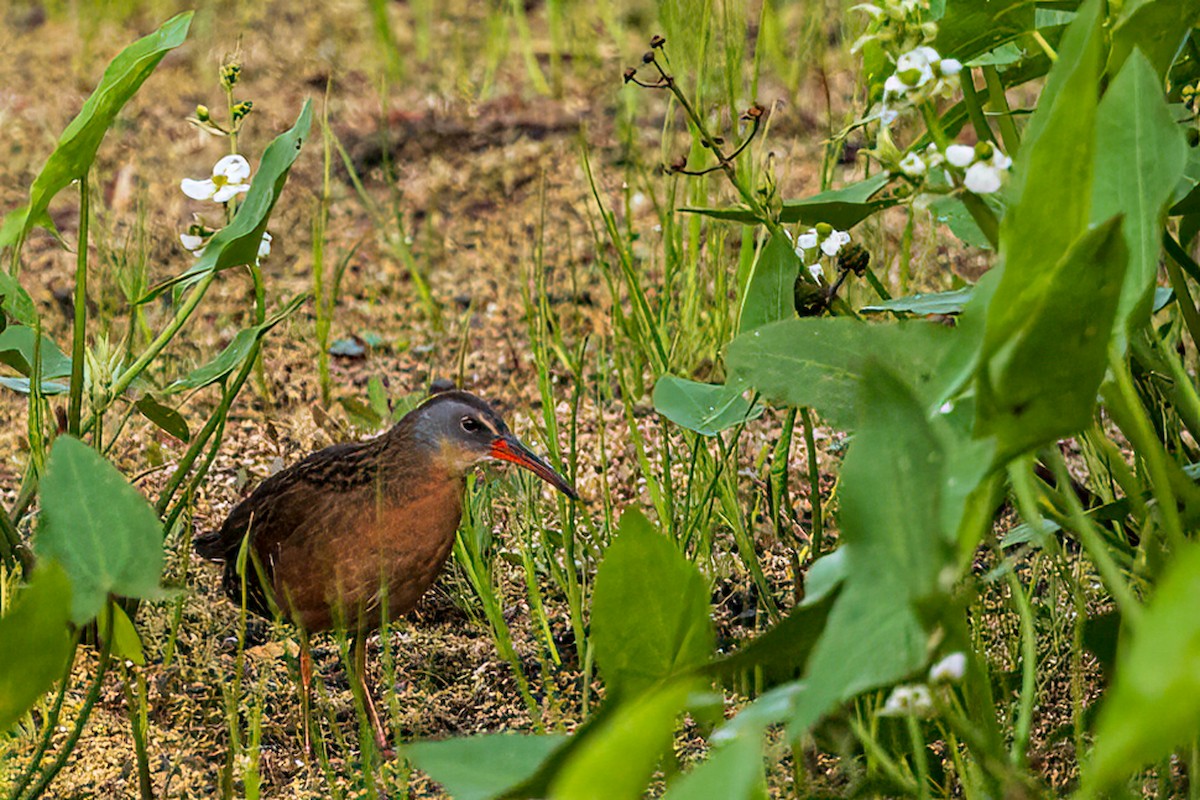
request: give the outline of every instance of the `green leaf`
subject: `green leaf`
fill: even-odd
[[[728,744],[714,749],[702,763],[672,783],[663,796],[663,800],[709,800],[716,797],[725,800],[745,800],[749,798],[765,797],[762,791],[763,759],[761,739],[747,736],[737,738]]]
[[[797,406],[813,406],[834,426],[852,429],[858,420],[859,378],[867,358],[875,357],[890,364],[909,377],[931,401],[938,394],[937,367],[954,338],[954,332],[940,325],[916,321],[887,324],[869,324],[845,318],[827,319],[796,319],[773,323],[737,337],[730,343],[726,359],[727,369],[734,378],[748,383],[770,400]]]
[[[559,735],[535,735],[500,733],[457,738],[440,741],[418,741],[404,748],[403,755],[445,788],[457,800],[485,800],[499,795],[533,775],[548,756],[567,741],[567,737]]]
[[[991,250],[991,244],[966,206],[960,196],[946,195],[931,203],[929,209],[936,222],[946,225],[959,240],[968,245],[987,250]],[[982,197],[983,202],[995,211],[997,219],[1002,218],[1004,209],[995,199],[993,194]]]
[[[42,501],[41,523],[34,545],[38,557],[56,559],[68,573],[73,588],[71,620],[79,626],[97,616],[109,594],[148,600],[163,595],[159,583],[163,562],[163,546],[159,519],[142,495],[112,465],[84,443],[68,436],[60,436],[54,443],[41,487]]]
[[[550,795],[557,800],[620,800],[641,798],[657,763],[672,745],[676,718],[682,711],[697,682],[692,679],[664,684],[619,705],[592,737],[567,760],[552,784]]]
[[[927,636],[914,606],[938,595],[938,576],[951,557],[951,540],[942,526],[941,511],[947,456],[942,438],[930,426],[924,406],[911,389],[875,359],[864,368],[861,426],[847,456],[840,480],[840,531],[846,554],[846,579],[830,613],[824,632],[811,656],[806,691],[797,697],[791,732],[793,738],[803,733],[834,705],[861,692],[900,680],[923,665],[926,655]]]
[[[1153,95],[1161,97],[1161,82],[1178,56],[1193,28],[1200,20],[1200,6],[1193,0],[1134,0],[1123,5],[1120,17],[1113,28],[1111,48],[1106,72],[1111,76],[1122,70],[1126,60],[1135,49],[1140,49],[1146,56],[1157,78]]]
[[[1035,294],[1048,265],[1057,263],[1088,226],[1090,215],[1098,83],[1100,75],[1101,42],[1099,0],[1087,0],[1060,43],[1059,58],[1050,72],[1036,111],[1031,117],[1015,165],[1009,206],[1000,227],[1000,251],[1004,259],[1003,274],[988,315],[989,336],[1014,331],[1025,322],[1028,311],[1025,296]]]
[[[151,395],[145,395],[135,403],[138,411],[163,431],[185,443],[190,441],[190,432],[186,421],[183,416],[176,411],[159,403]]]
[[[1096,796],[1150,762],[1165,758],[1178,746],[1193,742],[1200,727],[1200,613],[1200,546],[1191,541],[1178,552],[1173,553],[1151,601],[1118,658],[1114,683],[1101,709],[1097,723],[1093,756],[1084,772],[1082,796]]]
[[[631,508],[622,515],[617,536],[607,550],[597,573],[591,613],[592,636],[597,660],[612,697],[631,697],[665,679],[699,667],[710,657],[715,643],[710,614],[708,585],[698,569],[680,553],[674,544],[654,528],[641,513]]]
[[[0,385],[22,394],[29,394],[31,390],[31,380],[27,378],[22,378],[0,377]],[[66,384],[48,381],[43,381],[41,385],[41,391],[43,395],[52,396],[67,392],[69,387]]]
[[[1109,346],[1128,254],[1121,232],[1121,217],[1116,217],[1085,234],[1058,263],[1048,268],[1045,263],[1027,286],[1006,288],[1007,270],[990,304],[981,365],[978,375],[977,435],[998,437],[998,456],[1004,459],[1083,429],[1091,423],[1099,387],[1105,373]],[[1019,320],[1011,320],[1008,303],[1019,302],[1024,314]]]
[[[122,108],[154,70],[167,52],[183,43],[187,36],[192,16],[192,11],[174,16],[156,31],[126,47],[108,66],[99,84],[86,101],[78,114],[63,132],[56,147],[31,186],[29,207],[22,227],[22,236],[42,220],[50,202],[56,194],[73,181],[81,178],[90,168],[100,144]]]
[[[785,235],[777,234],[772,236],[760,253],[751,270],[743,297],[739,317],[739,334],[765,324],[794,317],[795,284],[799,271],[803,266],[791,242]]]
[[[19,282],[4,270],[0,268],[0,309],[22,324],[31,327],[35,327],[38,316],[35,307],[31,298]]]
[[[36,334],[33,328],[22,325],[12,325],[0,332],[0,363],[7,364],[26,377],[32,373],[32,365],[35,358]],[[71,361],[47,335],[43,334],[40,342],[41,377],[45,380],[69,376],[71,372]]]
[[[72,639],[68,626],[71,603],[71,584],[61,566],[52,562],[44,562],[35,570],[29,584],[18,590],[7,615],[0,619],[0,672],[0,733],[7,732],[62,675],[70,652]]]
[[[145,303],[175,285],[189,285],[198,281],[209,273],[254,263],[273,208],[285,185],[290,171],[308,134],[312,119],[311,100],[306,100],[293,127],[275,138],[265,150],[253,180],[232,221],[212,236],[205,248],[204,255],[186,272],[155,286],[139,303]]]
[[[262,337],[307,301],[309,294],[303,293],[293,298],[282,310],[268,318],[261,324],[240,331],[218,356],[208,363],[196,369],[184,378],[175,381],[163,391],[170,393],[203,387],[223,379],[252,355],[255,346]]]
[[[1130,256],[1117,313],[1117,326],[1131,332],[1148,323],[1160,257],[1162,225],[1167,205],[1187,163],[1187,148],[1180,125],[1175,123],[1161,91],[1161,81],[1141,51],[1135,51],[1110,85],[1099,106],[1096,123],[1096,175],[1093,187],[1091,219],[1094,224],[1125,213],[1124,233]]]
[[[141,667],[145,662],[141,640],[132,621],[119,603],[112,603],[112,620],[113,636],[111,650],[113,656],[117,658],[131,661]],[[100,614],[98,618],[98,629],[101,639],[108,639],[109,634],[108,614]]]
[[[845,187],[820,193],[811,197],[799,200],[784,200],[780,214],[780,222],[785,224],[800,223],[810,225],[825,222],[840,230],[848,229],[877,211],[895,205],[897,200],[889,198],[873,198],[889,182],[890,176],[886,173],[881,173],[861,182]],[[745,207],[736,206],[722,209],[690,207],[679,209],[684,212],[700,214],[719,219],[751,224],[761,221]]]
[[[960,289],[938,293],[920,294],[892,299],[863,307],[861,311],[871,313],[883,312],[904,313],[919,315],[951,315],[961,313],[974,291],[973,287],[965,287]]]
[[[1023,0],[954,0],[947,3],[945,16],[938,22],[938,35],[933,46],[944,57],[953,57],[965,63],[1005,43],[1013,40],[1034,29],[1034,4]]]
[[[725,430],[761,416],[763,409],[762,404],[752,403],[744,397],[746,386],[737,384],[725,385],[700,383],[665,374],[656,383],[653,394],[653,402],[656,410],[675,424],[706,436],[713,436]]]

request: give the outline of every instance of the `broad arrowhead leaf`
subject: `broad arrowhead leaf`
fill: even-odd
[[[641,513],[630,508],[622,516],[617,536],[609,547],[597,572],[591,615],[592,635],[596,657],[612,698],[630,698],[665,679],[693,670],[707,661],[715,645],[710,613],[708,584],[697,568],[680,553],[673,542],[657,531]]]
[[[928,422],[926,409],[910,388],[874,359],[864,368],[861,425],[845,461],[840,481],[840,533],[846,549],[846,580],[831,609],[823,634],[810,658],[806,691],[796,697],[790,734],[798,737],[836,704],[865,690],[896,682],[923,665],[926,654],[927,636],[914,605],[938,595],[938,576],[952,555],[951,543],[942,529],[941,510],[947,455],[944,442]]]
[[[811,406],[835,426],[851,430],[858,421],[859,379],[866,361],[873,357],[890,364],[908,376],[930,400],[939,393],[937,368],[954,339],[954,332],[938,324],[915,321],[885,324],[870,324],[844,318],[807,318],[776,322],[739,336],[729,344],[726,362],[732,380],[744,381],[768,399],[796,406]]]
[[[159,585],[163,562],[163,545],[159,520],[145,498],[110,463],[82,442],[68,436],[60,436],[54,443],[41,486],[41,523],[34,545],[38,557],[58,560],[70,577],[73,590],[70,619],[79,626],[97,616],[109,594],[148,600],[163,595]]]
[[[780,222],[785,224],[800,223],[810,225],[825,222],[840,230],[848,229],[877,211],[895,205],[898,201],[894,199],[875,197],[890,180],[889,173],[881,173],[865,180],[842,188],[827,191],[799,200],[784,200],[780,214]],[[752,224],[761,222],[747,207],[735,206],[721,209],[692,207],[680,208],[682,212],[695,213],[723,220]]]
[[[24,325],[10,325],[0,333],[0,362],[9,365],[26,377],[31,375],[37,344],[35,329]],[[69,376],[71,371],[71,361],[48,336],[42,334],[40,344],[41,376],[43,380]]]
[[[1093,188],[1091,221],[1098,224],[1118,214],[1124,214],[1124,236],[1130,253],[1116,319],[1118,329],[1132,331],[1148,322],[1155,289],[1161,245],[1162,225],[1166,208],[1187,164],[1188,151],[1181,128],[1174,120],[1161,92],[1161,82],[1149,61],[1136,49],[1109,87],[1098,108],[1096,123],[1096,174]]]
[[[68,626],[71,604],[71,583],[60,565],[46,561],[36,569],[29,584],[18,590],[8,614],[0,619],[0,669],[0,734],[4,733],[62,676],[70,650],[72,638]]]
[[[976,435],[998,437],[998,457],[1004,459],[1083,429],[1091,423],[1099,387],[1104,376],[1128,253],[1121,232],[1121,217],[1116,217],[1085,234],[1054,267],[1044,268],[1029,286],[1018,288],[1019,301],[1001,295],[1005,287],[1003,280],[990,304],[979,378]],[[1010,327],[1007,304],[1020,301],[1024,314],[1015,328]]]
[[[739,318],[739,334],[769,323],[794,317],[795,281],[803,265],[790,240],[785,235],[777,234],[772,236],[760,253],[751,271],[742,300]]]
[[[99,84],[85,102],[79,113],[63,132],[56,147],[31,186],[30,200],[22,228],[22,236],[43,219],[48,205],[55,195],[73,181],[82,177],[90,168],[100,144],[120,111],[142,84],[153,72],[166,53],[182,44],[186,40],[193,12],[186,12],[170,19],[154,32],[126,47],[108,66]]]
[[[706,436],[713,436],[722,431],[761,416],[763,409],[762,404],[752,403],[744,397],[747,386],[736,384],[728,385],[706,384],[666,375],[656,382],[653,394],[653,402],[656,410],[675,424]]]
[[[973,287],[965,287],[960,289],[938,293],[920,294],[896,298],[865,306],[859,309],[864,312],[881,312],[904,313],[919,315],[949,315],[961,313],[972,295]]]

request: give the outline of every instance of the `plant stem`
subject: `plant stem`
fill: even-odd
[[[1000,76],[995,66],[987,65],[981,68],[988,91],[988,104],[997,117],[1001,137],[1008,155],[1015,158],[1020,146],[1020,137],[1015,125]]]
[[[89,171],[80,178],[79,226],[74,296],[74,317],[71,368],[68,408],[68,432],[74,436],[79,436],[81,419],[86,336],[87,308],[87,270],[90,210]]]
[[[809,409],[805,407],[800,409],[806,452],[807,470],[810,487],[809,498],[811,513],[811,531],[810,562],[820,557],[824,542],[823,510],[820,492],[820,473],[814,434],[814,427]]]
[[[29,800],[43,796],[50,784],[66,764],[75,748],[99,696],[103,681],[109,667],[112,645],[112,610],[113,602],[111,598],[107,601],[104,613],[108,615],[110,636],[102,641],[98,668],[89,689],[71,732],[62,745],[57,758],[43,774],[28,795]]]

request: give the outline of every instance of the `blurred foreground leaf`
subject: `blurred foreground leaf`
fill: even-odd
[[[1114,684],[1103,704],[1097,724],[1093,757],[1084,773],[1083,796],[1097,796],[1144,765],[1168,756],[1175,747],[1193,742],[1200,728],[1200,610],[1200,546],[1191,542],[1180,552],[1173,555],[1145,612],[1118,657]]]
[[[404,755],[446,789],[457,800],[485,800],[499,795],[532,775],[546,758],[568,738],[558,735],[532,735],[501,733],[434,741],[415,742],[404,749]]]
[[[9,613],[0,620],[0,718],[0,734],[6,732],[62,675],[70,651],[72,638],[68,626],[71,604],[71,583],[60,565],[46,561],[36,569],[29,584],[19,589]]]

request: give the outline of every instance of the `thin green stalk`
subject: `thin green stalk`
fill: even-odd
[[[919,721],[916,715],[910,714],[905,717],[906,725],[913,754],[918,793],[917,795],[920,800],[929,800],[930,796],[929,787],[929,771],[927,749],[926,743],[922,734]]]
[[[997,118],[999,129],[1007,154],[1015,159],[1020,146],[1020,137],[1015,125],[1003,85],[996,67],[991,65],[986,65],[981,68],[988,91],[988,105]]]
[[[814,434],[814,427],[809,409],[805,407],[800,410],[805,444],[808,476],[810,487],[809,497],[811,513],[810,561],[820,557],[824,543],[823,509],[820,492],[820,473]]]
[[[170,322],[146,348],[132,364],[115,379],[108,393],[109,405],[119,397],[174,338],[196,309],[216,276],[217,272],[210,272],[193,288]],[[81,427],[81,433],[86,433],[93,427],[104,409],[93,409],[91,419]]]
[[[1179,262],[1171,248],[1167,248],[1169,257],[1164,260],[1169,281],[1176,297],[1176,302],[1192,340],[1194,346],[1200,347],[1200,314],[1195,305],[1189,288],[1180,268]]]
[[[1140,619],[1142,608],[1109,551],[1108,547],[1092,522],[1087,516],[1074,491],[1067,489],[1058,493],[1069,511],[1073,531],[1095,565],[1106,588],[1113,598],[1123,618],[1134,628]],[[1055,447],[1047,448],[1049,464],[1059,486],[1070,487],[1070,476],[1061,453]]]
[[[1179,552],[1184,542],[1184,534],[1167,466],[1167,454],[1157,436],[1133,385],[1128,363],[1114,352],[1109,355],[1109,366],[1113,379],[1101,387],[1102,395],[1114,411],[1120,411],[1118,423],[1134,447],[1135,452],[1145,461],[1152,480],[1152,490],[1156,499],[1168,542]]]
[[[43,796],[50,784],[66,764],[75,748],[94,707],[99,698],[100,691],[111,660],[112,635],[102,641],[98,668],[70,733],[60,748],[58,756],[33,787],[27,797],[31,800]],[[108,614],[109,622],[108,630],[112,630],[112,612],[113,602],[110,598],[103,613]]]
[[[977,138],[980,141],[996,142],[996,137],[988,123],[974,85],[974,74],[972,68],[967,68],[961,76],[960,84],[963,92],[965,105]]]
[[[85,172],[80,179],[79,226],[77,246],[77,261],[75,277],[71,375],[70,376],[68,408],[68,432],[74,436],[79,436],[82,405],[84,369],[86,344],[87,304],[87,276],[90,209],[89,172]]]
[[[1025,765],[1032,727],[1033,710],[1035,705],[1037,689],[1036,676],[1037,664],[1036,635],[1032,607],[1022,584],[1014,569],[1007,569],[1005,575],[1015,608],[1018,614],[1021,640],[1021,659],[1022,679],[1018,710],[1014,726],[1011,756],[1012,762],[1021,768]]]
[[[126,667],[121,663],[122,682],[128,710],[136,760],[140,795],[143,800],[154,800],[154,791],[151,779],[145,734],[148,726],[147,713],[147,688],[145,678],[141,671]],[[133,686],[130,681],[130,672],[134,674]]]

